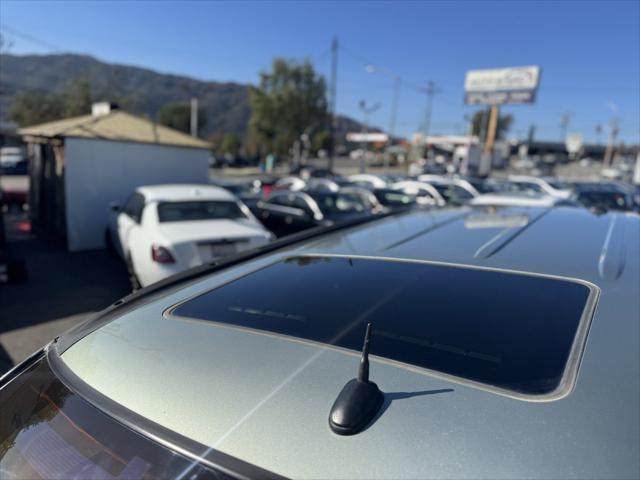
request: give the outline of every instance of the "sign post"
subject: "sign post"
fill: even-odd
[[[540,66],[525,66],[499,69],[481,70],[472,70],[467,72],[465,79],[465,103],[469,105],[490,105],[490,113],[483,155],[478,171],[479,175],[488,175],[491,168],[493,149],[499,122],[499,106],[505,104],[529,104],[534,102],[540,78]]]

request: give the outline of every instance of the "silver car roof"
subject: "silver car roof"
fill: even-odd
[[[211,275],[119,317],[78,341],[61,355],[65,364],[87,384],[129,410],[207,446],[285,476],[309,478],[637,478],[640,473],[640,298],[640,217],[634,214],[611,213],[598,216],[581,209],[466,208],[410,212],[324,236]],[[333,434],[328,425],[328,411],[344,383],[356,374],[357,353],[244,329],[174,318],[165,313],[173,305],[292,255],[340,255],[437,262],[529,272],[578,279],[597,286],[600,295],[573,389],[562,397],[542,402],[502,395],[436,374],[430,375],[372,357],[371,377],[386,394],[383,413],[366,431],[348,438]],[[465,301],[465,292],[459,292],[460,301]]]

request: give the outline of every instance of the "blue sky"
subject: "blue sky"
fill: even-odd
[[[542,76],[536,104],[503,108],[516,117],[511,135],[523,137],[531,124],[536,124],[536,138],[560,140],[560,116],[567,111],[571,116],[568,132],[581,132],[588,140],[596,140],[595,125],[607,125],[614,111],[619,115],[621,138],[628,142],[640,142],[640,1],[494,2],[475,1],[449,2],[230,2],[122,2],[39,2],[4,0],[0,1],[0,23],[3,35],[14,42],[11,53],[50,53],[60,51],[86,53],[108,62],[136,65],[207,80],[257,83],[259,71],[268,68],[274,56],[296,59],[309,58],[320,72],[328,76],[330,63],[329,46],[334,34],[339,38],[338,111],[359,119],[358,100],[383,105],[373,117],[375,125],[388,127],[393,82],[383,74],[366,72],[367,63],[392,70],[403,78],[396,132],[408,136],[422,124],[426,99],[417,88],[432,79],[443,91],[434,98],[432,133],[464,133],[466,115],[470,115],[478,108],[463,105],[463,79],[467,69],[540,64]]]

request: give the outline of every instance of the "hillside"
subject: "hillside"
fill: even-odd
[[[0,122],[6,121],[8,107],[16,94],[25,91],[35,91],[48,93],[65,91],[76,78],[85,78],[90,82],[94,99],[116,101],[132,113],[149,115],[154,118],[160,108],[170,102],[183,102],[194,96],[198,98],[200,107],[204,109],[207,120],[204,135],[214,132],[233,132],[241,134],[246,131],[251,110],[247,85],[198,80],[183,76],[159,73],[145,68],[105,63],[89,56],[73,54],[39,55],[27,55],[21,56],[2,54],[0,58]],[[339,117],[339,132],[359,130],[361,124],[347,117]]]
[[[129,66],[107,64],[89,56],[72,54],[52,55],[33,55],[19,56],[4,54],[0,57],[0,115],[4,118],[13,95],[22,91],[58,92],[64,90],[76,78],[86,78],[91,84],[92,94],[96,100],[121,100],[134,113],[154,116],[162,106],[170,102],[186,101],[193,96],[197,97],[207,116],[206,132],[219,131],[241,133],[245,131],[250,114],[250,110],[247,86],[234,83],[205,82],[178,75],[163,74],[147,69]]]

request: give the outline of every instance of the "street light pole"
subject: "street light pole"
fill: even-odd
[[[428,80],[426,88],[423,89],[423,92],[427,95],[427,100],[425,114],[425,121],[423,130],[424,136],[424,140],[425,144],[428,148],[427,142],[430,129],[432,110],[432,105],[433,97],[435,94],[440,92],[440,89],[436,88],[434,81]]]
[[[359,107],[363,114],[362,138],[361,145],[362,155],[361,153],[359,169],[360,173],[365,173],[365,164],[367,149],[367,144],[366,137],[368,129],[368,125],[370,116],[372,114],[380,108],[380,104],[376,104],[367,108],[365,100],[361,100],[359,103]]]
[[[387,147],[391,146],[393,142],[393,138],[395,134],[395,129],[397,116],[399,95],[401,86],[401,77],[390,70],[386,68],[377,67],[373,65],[369,65],[364,69],[370,73],[380,72],[392,78],[393,82],[393,93],[390,112],[390,116],[388,134]],[[385,173],[388,173],[389,161],[389,154],[385,151],[384,160],[384,167]]]
[[[393,95],[391,108],[389,128],[387,145],[387,149],[392,146],[394,137],[397,114],[399,94],[401,85],[401,79],[398,75],[394,75],[394,91]],[[384,169],[385,173],[388,173],[389,165],[389,161],[390,153],[387,151],[384,156]]]
[[[338,47],[338,40],[335,36],[332,41],[331,50],[332,54],[331,71],[331,89],[330,87],[331,96],[330,111],[331,109],[330,130],[330,139],[331,145],[329,150],[328,167],[329,171],[333,172],[335,158],[336,142],[337,118],[336,110],[337,90]]]

